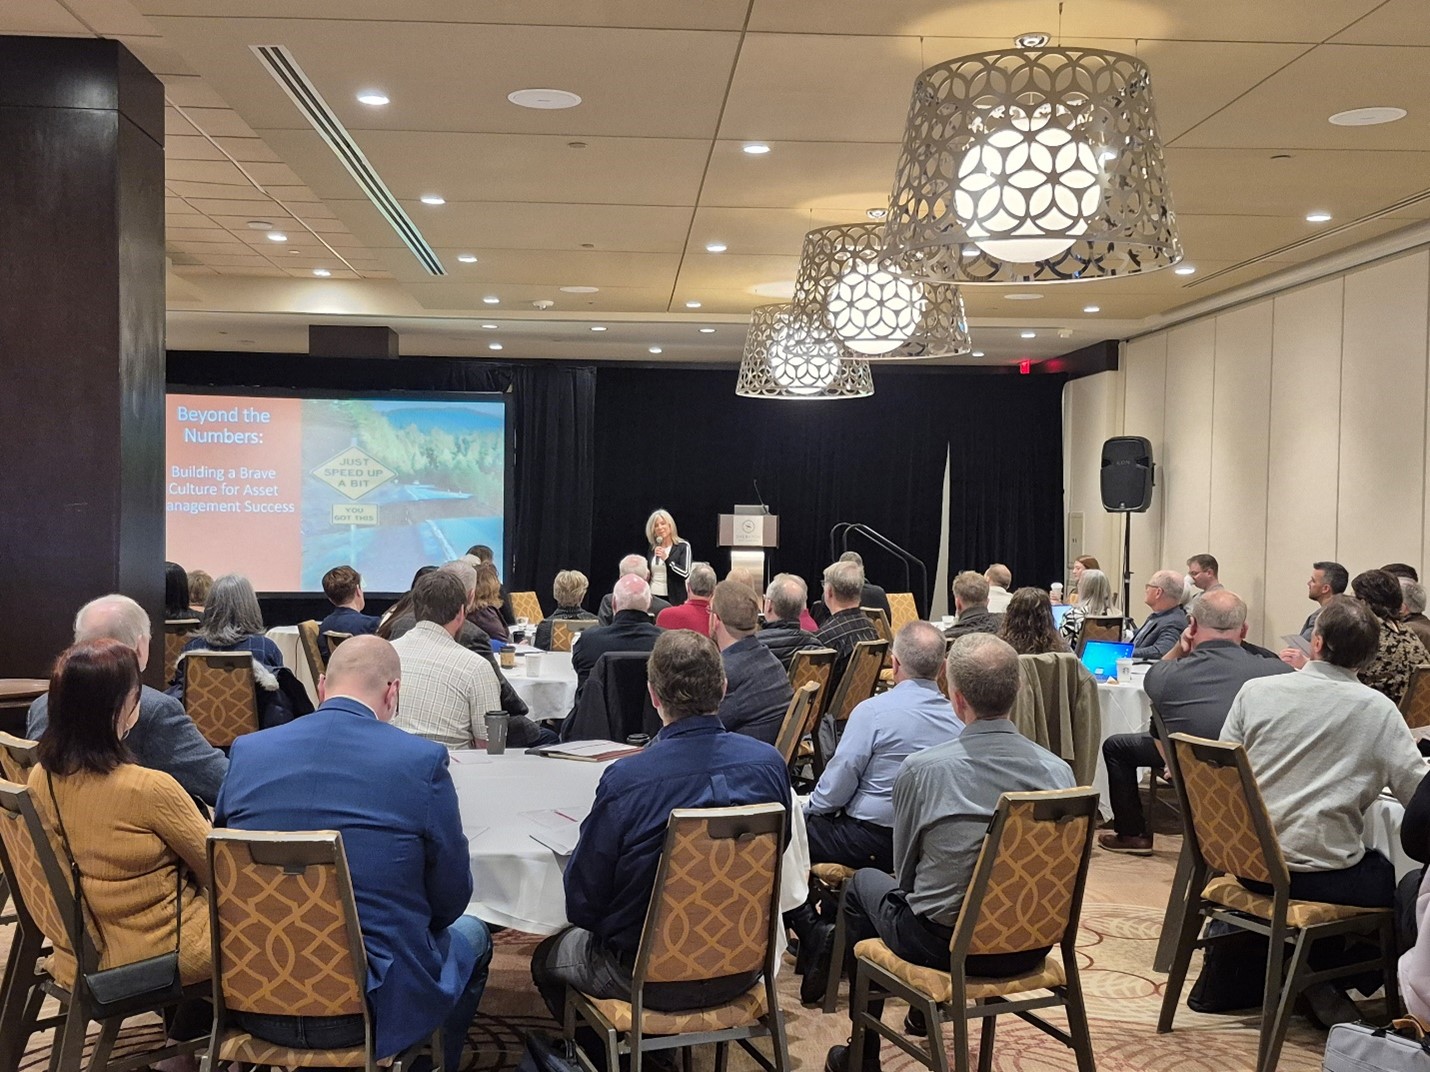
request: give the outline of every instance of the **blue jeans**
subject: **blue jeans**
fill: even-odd
[[[235,1013],[234,1021],[245,1030],[260,1038],[277,1045],[307,1049],[344,1048],[363,1045],[363,1018],[359,1016],[311,1017],[273,1016]],[[476,956],[474,967],[465,987],[444,1020],[442,1027],[445,1066],[446,1072],[456,1072],[460,1061],[462,1047],[485,988],[492,954],[492,943],[486,923],[474,917],[462,915],[449,927],[454,941],[463,941],[475,950]],[[424,1056],[414,1061],[410,1072],[425,1072],[431,1064]],[[379,1058],[393,1055],[379,1054]]]

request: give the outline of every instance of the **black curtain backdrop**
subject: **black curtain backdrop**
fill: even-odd
[[[594,367],[547,363],[515,364],[444,358],[365,359],[361,358],[313,358],[306,355],[172,352],[168,356],[168,387],[331,389],[378,393],[387,390],[511,393],[515,461],[514,482],[515,521],[509,528],[512,561],[504,578],[510,590],[535,590],[547,599],[555,572],[590,559],[592,460],[589,445],[594,416],[596,374]],[[310,600],[264,601],[276,620],[311,616],[311,607],[322,610],[326,602]]]
[[[698,560],[710,560],[722,577],[730,559],[717,544],[717,516],[739,503],[756,503],[755,482],[769,509],[780,517],[781,546],[768,557],[771,571],[795,572],[806,579],[815,599],[822,570],[830,562],[829,531],[840,521],[865,523],[925,562],[931,587],[938,565],[942,481],[948,445],[953,442],[956,487],[952,568],[984,568],[992,560],[987,545],[1020,576],[1057,576],[1062,570],[1061,376],[1019,377],[959,373],[953,370],[891,371],[877,377],[877,393],[869,399],[838,401],[771,401],[735,397],[735,372],[601,368],[597,389],[595,455],[596,497],[591,578],[593,590],[604,591],[614,579],[619,558],[629,552],[646,552],[644,521],[657,506],[670,510]],[[890,590],[907,589],[902,561],[857,536],[848,545],[863,554],[869,578]],[[986,521],[997,535],[980,545],[970,532]]]

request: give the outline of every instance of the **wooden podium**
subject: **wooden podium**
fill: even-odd
[[[733,513],[719,515],[718,546],[729,548],[731,567],[748,569],[757,578],[762,592],[767,581],[765,551],[778,546],[778,518],[761,505],[735,505]]]

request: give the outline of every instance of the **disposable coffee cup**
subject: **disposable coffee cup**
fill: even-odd
[[[1119,683],[1124,684],[1131,684],[1133,672],[1133,660],[1130,658],[1120,658],[1116,660],[1116,670]]]
[[[500,664],[503,669],[513,669],[516,664],[516,654],[513,648],[505,647],[499,653]]]
[[[485,721],[487,733],[487,754],[492,755],[503,755],[505,751],[510,716],[503,712],[493,712],[485,714]]]
[[[532,652],[525,655],[526,673],[528,677],[539,677],[542,669],[542,654],[537,652]]]

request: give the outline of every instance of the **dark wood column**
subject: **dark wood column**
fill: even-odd
[[[73,614],[87,600],[114,590],[131,596],[148,610],[157,630],[148,681],[162,664],[165,262],[164,258],[163,85],[120,44],[106,40],[0,36],[0,459],[0,676],[47,676],[52,659],[70,642]]]

